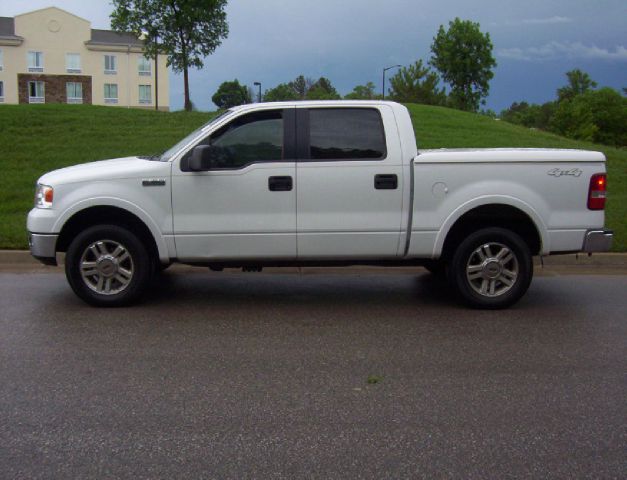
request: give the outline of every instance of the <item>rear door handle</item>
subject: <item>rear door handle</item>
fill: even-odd
[[[293,187],[293,180],[291,176],[272,176],[268,178],[268,187],[270,191],[291,191]]]
[[[396,174],[377,174],[374,178],[374,189],[398,189],[398,178]]]

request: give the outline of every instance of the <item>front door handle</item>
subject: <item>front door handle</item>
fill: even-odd
[[[268,178],[268,187],[270,191],[291,191],[293,187],[293,180],[291,176],[272,176]]]
[[[374,178],[374,189],[398,189],[398,178],[396,174],[377,174]]]

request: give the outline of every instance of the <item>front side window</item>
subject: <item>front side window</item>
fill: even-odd
[[[370,108],[321,108],[317,109],[310,109],[310,160],[360,160],[383,159],[386,155],[386,147],[384,131],[381,116],[378,110]]]
[[[71,103],[75,104],[83,102],[82,93],[82,84],[79,82],[66,82],[66,87],[67,103]]]
[[[43,63],[43,52],[37,51],[28,51],[28,68],[29,72],[42,72],[44,64]]]
[[[72,53],[66,53],[66,69],[67,73],[81,73],[81,69],[80,54]]]
[[[151,86],[149,85],[139,85],[139,103],[142,104],[150,104],[151,102]]]
[[[29,103],[45,103],[45,85],[43,81],[29,81]]]
[[[105,103],[114,104],[118,103],[118,84],[104,84],[104,99]]]
[[[279,161],[283,160],[283,119],[282,110],[272,110],[251,113],[238,117],[202,141],[197,145],[212,145],[215,149],[216,169],[238,169],[252,163]],[[187,158],[191,155],[191,151],[186,154]]]
[[[150,76],[151,74],[151,63],[150,59],[145,57],[141,56],[138,61],[138,74],[141,76]]]
[[[117,57],[114,55],[105,55],[104,58],[104,73],[107,74],[116,74],[117,72]]]
[[[0,102],[3,102],[4,100],[4,85],[3,81],[0,81]]]

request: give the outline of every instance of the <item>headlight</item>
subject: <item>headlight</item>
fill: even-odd
[[[35,207],[40,208],[51,208],[53,203],[54,191],[52,187],[47,185],[37,184],[35,196]]]

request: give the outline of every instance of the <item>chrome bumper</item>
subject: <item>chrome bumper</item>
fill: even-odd
[[[588,253],[609,251],[611,248],[613,237],[613,231],[609,230],[590,230],[585,234],[582,251]]]
[[[43,263],[49,265],[56,265],[56,244],[58,235],[34,234],[29,232],[29,244],[31,255]]]

